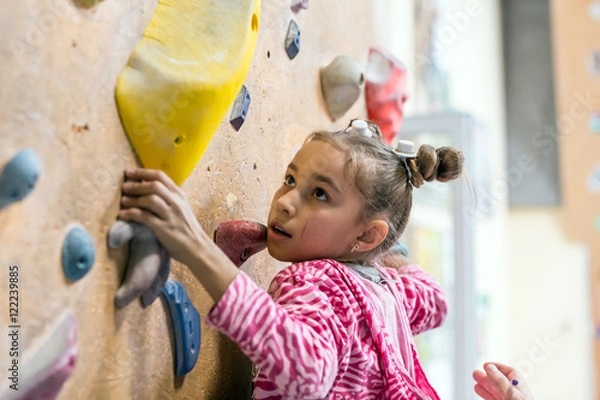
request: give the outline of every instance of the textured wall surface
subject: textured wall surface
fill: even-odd
[[[123,168],[138,165],[119,120],[114,95],[116,81],[156,7],[156,1],[106,0],[89,9],[78,8],[68,0],[18,1],[0,0],[0,145],[0,169],[23,147],[34,148],[45,166],[34,192],[24,200],[0,211],[0,371],[10,364],[8,353],[8,265],[20,266],[20,350],[25,353],[37,344],[63,309],[72,308],[77,318],[79,355],[76,368],[61,393],[60,399],[158,399],[169,398],[236,399],[249,397],[251,364],[230,341],[203,323],[202,349],[196,368],[184,378],[173,377],[172,336],[166,305],[162,299],[145,309],[137,301],[122,309],[114,308],[114,296],[125,271],[126,249],[108,250],[105,237],[118,212]],[[294,15],[287,1],[263,0],[258,45],[246,83],[252,98],[249,116],[238,133],[224,120],[193,174],[182,184],[203,227],[211,233],[220,221],[248,217],[264,222],[272,196],[297,145],[314,128],[338,129],[346,125],[349,118],[366,116],[363,96],[340,121],[330,121],[320,93],[319,70],[340,54],[346,54],[365,64],[369,45],[383,45],[381,3],[352,0],[312,1],[309,9]],[[67,282],[61,268],[61,247],[66,233],[75,223],[84,227],[94,239],[97,260],[89,273],[77,283]],[[212,305],[207,294],[185,267],[175,263],[170,278],[182,281],[200,314],[204,317]],[[272,277],[281,266],[263,251],[242,268],[264,288]],[[290,18],[296,19],[301,31],[301,49],[298,56],[290,62],[283,45]],[[7,385],[5,372],[1,373],[0,385]]]

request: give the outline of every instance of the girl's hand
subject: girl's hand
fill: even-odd
[[[185,264],[189,264],[195,254],[201,247],[201,243],[206,243],[208,237],[191,211],[188,200],[184,192],[162,171],[146,169],[132,169],[126,171],[126,180],[123,186],[123,196],[121,200],[122,210],[118,213],[121,219],[139,222],[151,228],[159,241],[173,258]]]
[[[493,363],[484,363],[484,371],[476,370],[472,373],[476,383],[474,387],[475,393],[485,400],[533,400],[534,398],[524,379],[518,372],[508,365],[495,362]],[[519,382],[513,386],[513,379]]]

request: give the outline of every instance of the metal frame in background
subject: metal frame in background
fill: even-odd
[[[454,399],[459,400],[474,398],[473,385],[471,374],[476,365],[475,297],[474,280],[474,249],[473,245],[474,229],[474,221],[464,214],[464,205],[469,201],[470,195],[469,188],[465,179],[459,179],[456,185],[452,185],[453,205],[455,268],[455,318],[454,347],[455,360],[454,379],[456,383],[454,390]],[[398,138],[404,135],[411,136],[421,133],[442,133],[451,135],[453,142],[447,144],[462,151],[465,156],[465,166],[467,170],[474,171],[472,151],[474,120],[470,115],[459,113],[444,113],[442,114],[431,114],[408,117],[404,119]]]

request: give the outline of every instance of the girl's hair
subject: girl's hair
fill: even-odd
[[[407,225],[412,205],[412,189],[421,187],[423,183],[435,180],[446,182],[457,178],[461,175],[463,166],[463,156],[461,152],[451,147],[443,147],[436,149],[429,145],[421,145],[415,158],[406,159],[407,163],[388,145],[382,139],[380,131],[376,124],[366,120],[369,130],[374,134],[370,137],[345,131],[334,132],[316,131],[309,135],[304,142],[322,141],[330,144],[346,154],[345,172],[354,177],[354,183],[366,200],[366,207],[360,217],[368,219],[375,217],[383,218],[388,222],[389,228],[387,236],[381,244],[367,254],[363,261],[367,261],[386,251],[397,241]],[[408,179],[407,166],[410,170],[412,177]]]

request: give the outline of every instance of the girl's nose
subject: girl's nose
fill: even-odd
[[[292,217],[296,214],[298,201],[298,190],[290,190],[277,199],[276,203],[277,207],[277,211],[284,213],[291,217]]]

